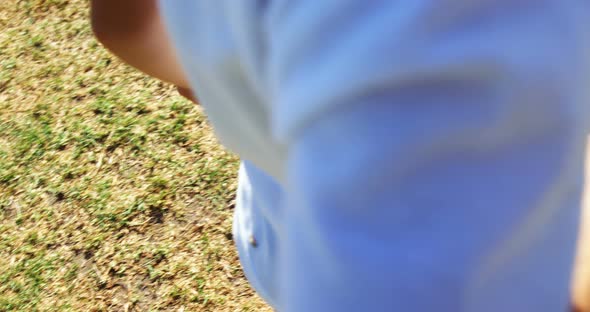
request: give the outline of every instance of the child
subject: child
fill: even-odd
[[[352,0],[165,1],[143,0],[92,0],[94,29],[101,42],[124,60],[151,75],[179,86],[184,93],[194,87],[221,141],[242,157],[234,225],[235,240],[245,272],[254,288],[278,311],[564,311],[569,303],[569,284],[578,227],[582,175],[589,81],[589,7],[585,1],[523,0],[356,1]]]

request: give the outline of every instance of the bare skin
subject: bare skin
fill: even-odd
[[[180,94],[196,103],[196,98],[179,63],[175,53],[158,12],[156,0],[91,0],[91,12],[93,31],[100,42],[114,54],[130,65],[147,74],[166,82],[176,85]],[[590,196],[585,201],[578,255],[575,268],[572,291],[573,305],[573,312],[590,312]],[[587,181],[590,181],[590,170],[587,170]],[[590,195],[590,185],[585,192]],[[590,167],[590,157],[587,162]]]
[[[115,55],[130,65],[147,74],[163,81],[176,85],[180,94],[196,103],[196,98],[189,85],[173,48],[158,11],[156,0],[92,0],[91,5],[91,17],[93,30],[98,40]]]
[[[177,90],[179,94],[195,103],[198,103],[198,98],[197,100],[196,96],[192,90],[188,88],[178,87],[177,86]]]
[[[573,276],[572,293],[575,310],[577,312],[586,312],[590,311],[590,182],[590,139],[587,145],[587,149],[586,170],[585,176],[587,181],[585,186],[583,203],[582,208],[581,223],[581,227],[578,245],[578,253]]]

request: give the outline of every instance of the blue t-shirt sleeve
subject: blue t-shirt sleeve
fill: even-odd
[[[284,206],[285,221],[280,254],[281,299],[283,311],[563,311],[568,303],[568,282],[574,252],[583,159],[584,129],[581,85],[585,72],[580,34],[583,30],[576,5],[563,5],[563,1],[381,1],[378,5],[365,1],[291,1],[273,8],[266,21],[269,30],[268,81],[273,105],[272,129],[276,139],[288,146]]]

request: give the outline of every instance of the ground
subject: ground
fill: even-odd
[[[1,0],[0,8],[0,311],[270,311],[248,286],[238,261],[231,234],[232,213],[237,159],[218,145],[200,108],[178,96],[172,88],[140,74],[108,54],[92,37],[87,16],[87,0]]]

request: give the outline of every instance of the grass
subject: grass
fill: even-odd
[[[249,287],[240,267],[231,237],[231,223],[237,159],[218,145],[200,108],[176,95],[172,88],[140,74],[109,55],[92,37],[87,18],[87,0],[2,0],[0,4],[0,159],[0,311],[270,311]]]

